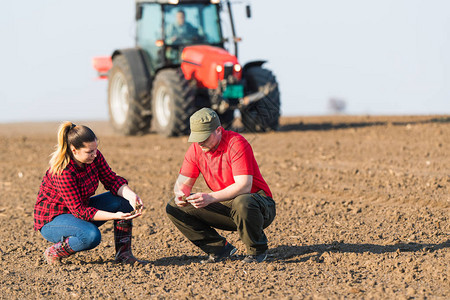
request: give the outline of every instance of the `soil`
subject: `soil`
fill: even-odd
[[[117,136],[106,122],[83,122],[95,131],[100,140],[100,148],[113,170],[129,180],[129,184],[143,199],[145,206],[143,215],[135,220],[133,247],[136,257],[151,261],[145,266],[115,265],[112,221],[101,227],[102,242],[96,249],[76,254],[66,259],[58,266],[49,266],[43,259],[43,251],[51,245],[33,230],[33,209],[39,186],[56,142],[57,123],[24,123],[0,124],[0,299],[44,298],[119,299],[264,299],[450,299],[450,116],[330,116],[326,117],[283,117],[279,132],[254,134],[245,133],[253,148],[262,173],[271,188],[277,203],[277,218],[266,231],[270,248],[268,261],[258,264],[243,264],[244,246],[235,232],[221,232],[238,250],[238,258],[214,264],[200,264],[205,255],[181,235],[165,215],[165,205],[169,198],[188,144],[186,137],[166,138],[153,134],[131,137]],[[206,190],[204,182],[196,185],[197,191]]]

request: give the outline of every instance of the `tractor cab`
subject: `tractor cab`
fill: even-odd
[[[138,1],[136,4],[136,18],[137,24],[136,33],[136,45],[148,53],[152,65],[159,68],[169,65],[176,65],[181,63],[181,55],[182,51],[186,46],[195,45],[209,45],[224,48],[224,43],[220,23],[220,10],[219,1],[177,1]]]

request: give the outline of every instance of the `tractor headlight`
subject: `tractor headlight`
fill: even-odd
[[[235,64],[234,67],[234,71],[237,73],[241,71],[242,69],[241,65],[239,64]]]
[[[223,71],[223,67],[221,65],[217,65],[216,68],[217,73],[221,73]]]

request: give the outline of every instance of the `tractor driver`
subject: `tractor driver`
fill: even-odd
[[[167,40],[169,44],[180,43],[184,43],[196,41],[200,40],[199,30],[185,20],[185,13],[182,9],[176,12],[176,22],[170,25],[167,31]]]

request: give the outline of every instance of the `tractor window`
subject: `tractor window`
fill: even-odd
[[[168,5],[164,7],[165,39],[165,43],[168,45],[179,45],[202,44],[218,44],[222,42],[221,35],[220,26],[217,8],[215,5],[195,4],[187,4],[185,5]]]
[[[212,5],[207,5],[202,11],[203,27],[205,31],[205,35],[207,43],[214,44],[218,44],[222,43],[220,23],[217,7]]]
[[[149,54],[152,65],[155,66],[157,65],[158,51],[161,49],[156,45],[156,41],[162,39],[162,32],[161,28],[162,22],[162,15],[161,6],[158,4],[144,4],[142,7],[142,17],[137,21],[136,40],[137,45],[145,50]]]

